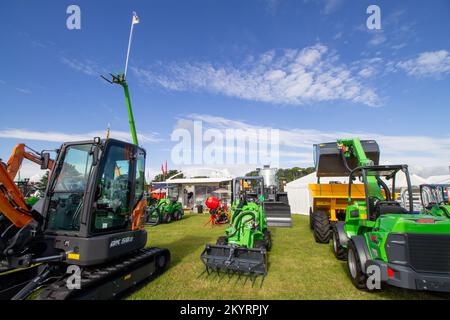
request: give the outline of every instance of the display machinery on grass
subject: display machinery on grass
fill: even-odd
[[[278,169],[272,168],[268,165],[264,165],[264,168],[257,168],[257,175],[263,177],[264,181],[264,191],[263,191],[265,199],[263,203],[263,208],[266,215],[268,227],[292,227],[291,211],[288,199],[287,193],[281,191],[281,183],[278,174]]]
[[[156,276],[166,269],[171,258],[168,249],[146,248],[147,238],[143,216],[147,204],[144,196],[146,151],[138,146],[137,138],[125,74],[112,77],[115,82],[121,84],[125,89],[130,125],[134,144],[112,139],[83,141],[64,143],[59,150],[42,203],[41,212],[28,206],[10,183],[1,187],[8,197],[0,199],[3,214],[10,223],[0,236],[0,283],[0,299],[24,299],[28,298],[57,300],[68,299],[107,299],[116,297],[141,282]],[[133,16],[133,26],[137,17]]]
[[[314,158],[316,165],[317,184],[308,184],[312,199],[312,204],[309,217],[310,223],[310,227],[313,231],[314,238],[317,243],[329,243],[332,235],[332,226],[339,221],[345,221],[346,210],[348,203],[348,184],[333,183],[325,184],[320,183],[320,177],[338,177],[348,174],[341,160],[342,156],[335,142],[314,145]],[[372,140],[364,140],[360,142],[368,159],[370,159],[374,165],[378,165],[379,161],[379,148],[377,143]],[[353,184],[351,191],[351,198],[354,200],[365,200],[364,185],[360,184]],[[355,158],[349,158],[349,166],[354,167],[358,164]],[[320,163],[317,162],[319,155],[320,150]]]
[[[414,214],[410,179],[407,165],[376,165],[366,155],[363,145],[359,138],[338,140],[338,142],[318,145],[316,149],[316,166],[318,176],[349,176],[349,197],[344,221],[337,221],[332,228],[333,250],[337,259],[346,259],[350,277],[354,285],[359,289],[372,290],[379,289],[371,282],[378,279],[381,283],[409,289],[450,292],[450,219],[422,214]],[[397,173],[405,175],[408,187],[410,209],[404,209],[395,199],[395,182]],[[358,178],[363,182],[366,199],[354,201],[351,197],[353,182]],[[335,150],[330,152],[333,144]]]
[[[178,201],[179,191],[179,186],[166,185],[167,192],[166,192],[164,197],[153,198],[149,198],[148,200],[147,217],[146,222],[150,225],[155,226],[161,223],[169,223],[173,221],[181,220],[184,214],[181,202]]]
[[[421,201],[423,213],[429,214],[434,216],[450,218],[450,184],[425,184],[420,186]]]
[[[262,177],[238,177],[233,180],[233,196],[231,210],[231,219],[229,227],[225,232],[225,236],[219,237],[215,245],[211,244],[207,244],[201,255],[201,259],[205,265],[205,272],[209,274],[221,273],[230,275],[234,273],[239,274],[239,279],[242,275],[246,276],[244,286],[248,278],[250,278],[253,286],[258,276],[262,276],[260,285],[262,285],[264,278],[267,273],[267,253],[271,248],[272,245],[270,232],[267,227],[266,217],[263,208],[264,196],[263,194],[264,182]]]

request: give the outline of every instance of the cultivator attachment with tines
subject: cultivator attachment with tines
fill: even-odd
[[[248,279],[251,279],[252,285],[253,287],[258,276],[262,276],[260,287],[267,273],[267,253],[265,249],[255,248],[247,248],[230,245],[215,245],[207,244],[201,256],[201,258],[207,269],[203,272],[209,275],[214,274],[220,275],[222,273],[230,276],[236,274],[239,276],[238,281],[243,275],[245,278],[244,286]]]

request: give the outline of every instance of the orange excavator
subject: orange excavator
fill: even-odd
[[[24,159],[27,159],[41,166],[41,169],[47,169],[52,170],[54,166],[54,160],[50,159],[49,153],[39,153],[23,144],[16,144],[10,157],[6,164],[0,161],[0,213],[2,214],[18,228],[21,228],[31,222],[33,218],[32,210],[26,202],[25,198],[14,181]]]

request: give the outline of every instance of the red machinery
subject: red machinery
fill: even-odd
[[[212,228],[216,225],[220,226],[229,222],[230,216],[227,205],[222,203],[222,201],[215,197],[208,197],[206,201],[205,200],[205,205],[209,208],[210,216],[209,220],[205,223],[205,225],[210,224],[211,228]]]

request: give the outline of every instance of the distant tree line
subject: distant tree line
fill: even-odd
[[[307,175],[315,171],[315,167],[308,167],[304,168],[298,167],[292,167],[294,168],[281,169],[281,167],[278,171],[278,175],[281,182],[282,181],[286,183],[288,183],[295,180]],[[256,170],[249,172],[245,175],[247,176],[257,176],[258,174]]]

